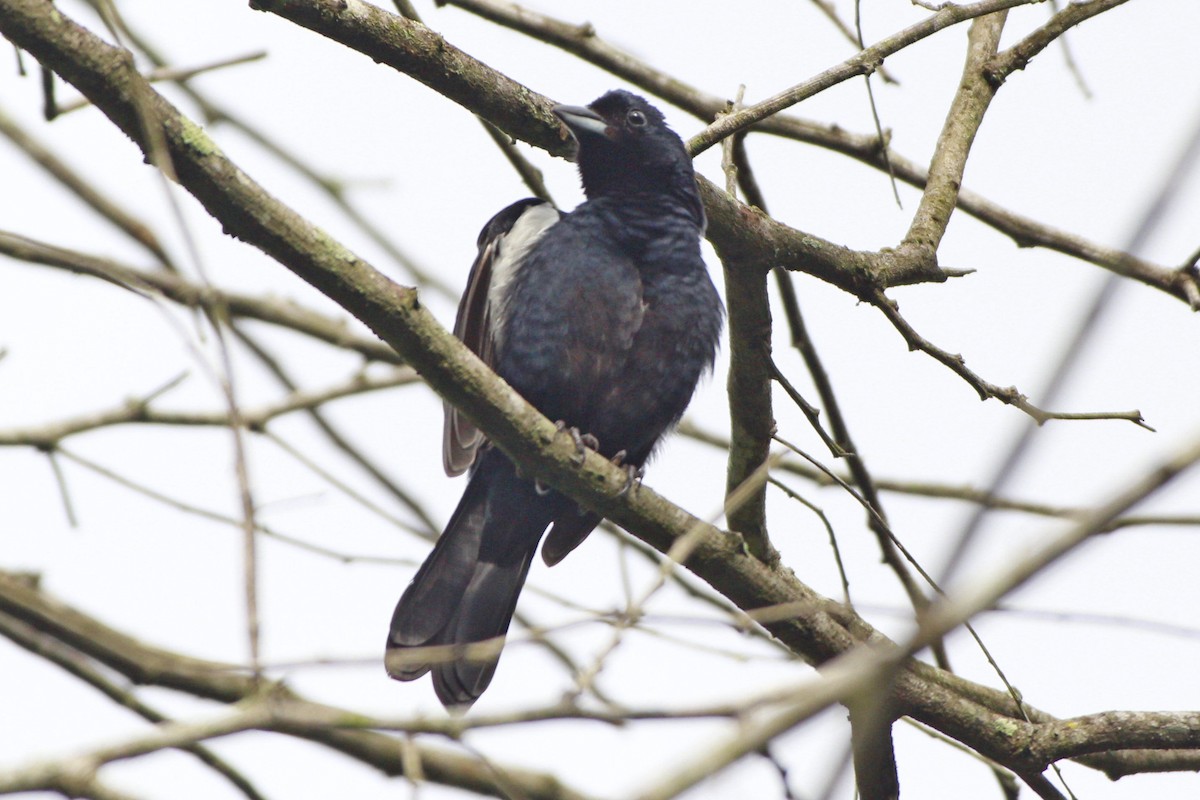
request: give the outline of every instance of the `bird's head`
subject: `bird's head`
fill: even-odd
[[[694,192],[694,174],[691,161],[680,137],[668,127],[662,113],[643,98],[623,90],[612,90],[587,106],[556,106],[553,111],[572,133],[578,144],[577,160],[584,189],[590,200],[602,196],[656,193],[673,194]]]

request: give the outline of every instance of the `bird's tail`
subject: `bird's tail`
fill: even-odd
[[[432,669],[436,694],[445,706],[468,706],[480,696],[491,681],[499,659],[501,647],[539,539],[548,522],[538,513],[509,513],[513,483],[510,466],[506,464],[498,471],[482,463],[474,474],[444,533],[401,597],[392,618],[385,659],[388,675],[399,680],[414,680]],[[447,646],[446,652],[417,653],[412,648]]]

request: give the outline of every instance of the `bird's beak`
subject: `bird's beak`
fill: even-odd
[[[607,137],[608,123],[595,112],[589,108],[581,106],[556,105],[551,111],[562,121],[577,139],[587,135]]]

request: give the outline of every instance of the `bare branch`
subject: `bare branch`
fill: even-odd
[[[1003,496],[971,486],[884,478],[876,478],[873,482],[879,491],[920,497],[955,500],[997,510],[1013,511],[1038,516],[1068,519],[1082,519],[1091,509],[1055,505]],[[1107,525],[1101,532],[1107,533],[1125,528],[1151,526],[1172,526],[1189,527],[1200,526],[1200,515],[1143,514],[1139,515],[1122,515]],[[856,481],[852,476],[835,473],[837,481],[825,472],[794,459],[784,459],[778,466],[779,470],[801,477],[821,487],[838,486],[837,480]],[[678,433],[723,450],[728,448],[728,439],[700,428],[694,423],[686,419],[678,426]]]
[[[149,399],[131,399],[117,407],[36,427],[0,430],[0,446],[29,446],[52,451],[66,437],[110,426],[135,423],[160,425],[229,427],[230,419],[227,412],[197,412],[163,411],[151,407]],[[311,409],[337,399],[378,390],[413,384],[419,380],[412,370],[402,368],[386,376],[355,375],[346,383],[319,391],[297,392],[277,403],[243,412],[240,417],[249,430],[263,430],[272,419],[297,411]]]
[[[972,582],[971,586],[952,593],[943,601],[935,603],[921,622],[920,633],[905,646],[911,650],[929,637],[942,634],[979,612],[989,607],[1091,537],[1102,532],[1128,509],[1142,502],[1200,462],[1200,436],[1176,451],[1174,455],[1146,474],[1132,481],[1109,501],[1098,507],[1065,533],[1048,541],[1036,552],[1002,567],[993,576]]]
[[[873,72],[885,58],[951,25],[1021,5],[1036,3],[1044,0],[983,0],[972,4],[962,5],[947,5],[926,19],[884,39],[843,62],[806,81],[757,104],[718,120],[688,142],[689,150],[694,156],[728,136],[816,94],[853,77]]]
[[[261,695],[253,679],[232,665],[196,659],[148,646],[47,595],[18,576],[0,570],[0,611],[140,684],[164,686],[232,705]],[[394,738],[355,725],[363,719],[360,714],[309,701],[277,684],[268,692],[274,703],[285,703],[294,712],[278,720],[266,714],[266,721],[275,720],[274,731],[327,746],[389,775],[404,775],[404,761]],[[496,797],[506,797],[489,768],[477,758],[414,742],[426,780]],[[263,719],[265,704],[260,703],[250,714],[221,718],[213,728],[177,727],[102,752],[114,758],[150,749],[194,743],[206,730],[216,734],[246,727],[248,722]],[[551,775],[505,766],[505,777],[529,800],[586,800],[586,796],[566,786]],[[12,773],[0,775],[0,785],[13,778]],[[350,729],[338,730],[338,721]],[[56,763],[46,762],[53,770]]]
[[[1140,411],[1090,412],[1078,413],[1045,411],[1030,403],[1026,397],[1014,387],[1004,388],[986,381],[966,367],[965,360],[960,354],[952,354],[934,345],[919,335],[900,314],[896,304],[880,292],[871,301],[904,337],[910,350],[920,350],[946,366],[965,380],[979,395],[982,400],[993,398],[1022,410],[1041,425],[1052,419],[1073,420],[1094,420],[1105,419],[1126,420],[1150,431],[1155,430],[1145,423]]]
[[[351,331],[346,320],[332,319],[288,300],[258,297],[202,286],[175,275],[141,270],[113,261],[35,241],[13,233],[0,231],[0,252],[18,260],[45,265],[99,278],[120,287],[138,292],[156,292],[172,301],[191,308],[224,307],[231,317],[253,319],[291,329],[332,345],[357,352],[367,359],[395,364],[404,363],[395,351],[376,339],[361,336]]]
[[[987,81],[984,72],[985,65],[997,49],[1008,12],[1001,12],[976,19],[968,30],[968,54],[960,83],[938,139],[930,165],[924,191],[904,242],[936,253],[957,202],[957,196],[971,147],[998,85]]]
[[[173,270],[174,266],[169,255],[148,224],[120,206],[118,202],[93,185],[67,164],[32,134],[22,128],[0,108],[0,133],[22,150],[35,162],[82,201],[144,248],[165,267]]]
[[[703,120],[712,122],[729,104],[729,99],[709,94],[655,68],[603,40],[589,24],[573,25],[500,0],[450,0],[450,4],[463,7],[492,21],[561,48],[676,105]],[[1195,310],[1200,310],[1200,275],[1168,269],[1115,249],[1057,229],[1009,210],[964,187],[955,197],[960,209],[1011,238],[1019,247],[1043,247],[1091,263],[1184,300]],[[928,178],[925,168],[888,147],[877,135],[855,134],[838,125],[822,124],[777,113],[754,124],[752,130],[828,148],[882,170],[889,170],[900,180],[923,189]],[[949,4],[925,6],[938,12]],[[724,237],[717,226],[709,229]],[[716,216],[710,205],[710,216]]]
[[[267,55],[266,51],[257,51],[243,55],[221,59],[191,67],[174,67],[160,66],[145,74],[146,80],[151,83],[164,82],[182,83],[203,74],[245,64],[264,59]],[[82,98],[76,101],[58,106],[58,116],[64,115],[86,107],[90,104],[86,99]]]
[[[1007,50],[993,55],[987,65],[988,79],[998,86],[1015,71],[1023,70],[1035,56],[1070,29],[1095,16],[1127,2],[1127,0],[1091,0],[1085,3],[1072,2],[1064,9],[1055,13],[1048,22]]]

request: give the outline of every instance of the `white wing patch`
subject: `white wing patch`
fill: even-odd
[[[520,265],[533,247],[551,226],[560,220],[559,211],[549,204],[540,204],[529,208],[520,216],[509,231],[497,243],[497,253],[491,269],[491,278],[488,290],[488,312],[492,324],[491,337],[498,347],[505,336],[504,323],[509,317],[506,307],[509,301],[511,284]]]

